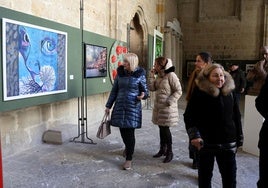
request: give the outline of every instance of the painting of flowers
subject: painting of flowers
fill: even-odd
[[[128,52],[127,47],[122,43],[124,42],[116,41],[115,41],[111,49],[110,56],[109,68],[111,81],[113,83],[115,78],[117,75],[117,67],[121,65],[123,62],[124,54],[126,54]]]

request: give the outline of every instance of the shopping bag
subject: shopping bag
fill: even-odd
[[[111,134],[110,120],[110,116],[109,113],[105,113],[102,120],[97,132],[96,137],[102,139],[103,139],[110,134]]]

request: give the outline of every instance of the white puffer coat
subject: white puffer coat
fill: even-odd
[[[157,125],[166,126],[174,126],[178,124],[179,116],[178,110],[178,106],[177,102],[179,98],[180,98],[182,94],[182,90],[181,85],[179,79],[175,73],[174,74],[175,68],[176,67],[172,66],[167,69],[162,71],[164,72],[158,73],[157,78],[153,77],[149,77],[149,90],[151,91],[155,91],[155,97],[152,118],[152,122]]]

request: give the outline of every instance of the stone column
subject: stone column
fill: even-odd
[[[174,22],[168,22],[167,25],[164,30],[165,48],[164,52],[166,57],[171,58],[176,68],[176,74],[180,77],[178,78],[182,79],[182,42],[181,37],[182,39],[182,34],[180,29],[179,22],[176,20],[172,21]]]
[[[180,36],[177,36],[176,39],[176,67],[178,75],[181,81],[183,76],[182,67],[183,67],[182,65],[183,61],[182,54],[183,54],[182,43]]]
[[[173,31],[169,28],[165,28],[164,33],[164,42],[165,40],[164,48],[165,46],[164,52],[164,56],[170,58],[172,58],[172,37],[171,32]]]

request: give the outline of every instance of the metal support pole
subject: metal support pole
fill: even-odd
[[[85,76],[85,63],[82,62],[82,96],[78,98],[78,136],[73,138],[71,141],[76,142],[91,144],[95,144],[92,139],[89,138],[87,132],[87,80]],[[82,53],[82,61],[84,61],[84,46],[83,27],[83,16],[84,4],[83,0],[81,0],[80,3],[80,21],[81,37],[82,41],[81,45]],[[77,140],[80,138],[80,141]]]

